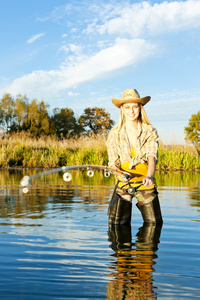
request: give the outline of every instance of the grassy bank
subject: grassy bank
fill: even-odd
[[[42,168],[48,168],[57,167],[65,165],[84,164],[96,164],[100,165],[107,164],[107,155],[105,143],[105,140],[99,137],[82,137],[78,139],[68,139],[60,140],[55,137],[45,136],[37,139],[32,137],[26,133],[14,134],[6,136],[1,142],[0,151],[0,167],[3,168],[13,167]]]
[[[159,158],[157,166],[158,171],[159,170],[189,170],[193,170],[200,171],[200,158],[194,148],[190,146],[178,145],[164,146],[166,145],[161,144],[159,148]]]
[[[7,135],[1,142],[0,149],[0,167],[3,168],[19,167],[28,168],[52,168],[66,165],[89,164],[107,165],[108,161],[107,152],[105,142],[105,138],[99,137],[82,137],[78,139],[71,139],[59,140],[55,137],[51,137],[45,136],[38,139],[32,137],[26,133],[19,134]],[[166,146],[161,143],[159,150],[159,161],[157,167],[158,170],[200,170],[200,159],[193,148],[188,146],[179,146],[175,145],[171,146]]]

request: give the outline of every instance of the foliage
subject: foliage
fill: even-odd
[[[63,108],[59,109],[60,108],[55,108],[53,111],[53,115],[51,118],[52,126],[54,129],[58,137],[64,138],[75,135],[76,134],[80,134],[82,130],[82,128],[78,123],[74,115],[74,113],[71,109],[67,108]]]
[[[25,94],[23,97],[20,93],[19,96],[18,94],[14,103],[14,107],[16,118],[17,124],[19,127],[22,126],[23,123],[26,119],[27,121],[28,113],[28,100]]]
[[[200,158],[193,153],[189,151],[185,151],[183,147],[178,147],[177,145],[177,147],[169,149],[170,148],[166,147],[159,149],[159,158],[157,166],[157,169],[162,170],[167,170],[165,171],[172,170],[200,170]]]
[[[6,133],[11,132],[15,132],[23,130],[31,132],[35,136],[42,134],[49,134],[49,124],[48,105],[44,101],[38,102],[37,99],[33,99],[30,104],[25,94],[24,96],[20,95],[17,95],[16,99],[13,99],[10,94],[5,94],[0,100],[0,123],[2,127]]]
[[[51,116],[49,113],[49,107],[43,100],[40,102],[36,99],[29,101],[26,95],[18,94],[15,100],[10,94],[5,94],[0,100],[0,125],[6,134],[10,132],[11,133],[25,131],[31,133],[33,137],[38,137],[42,135],[49,135],[56,134],[60,139],[69,138],[73,136],[80,136],[83,132],[87,134],[96,134],[105,130],[110,130],[114,122],[110,119],[110,115],[106,112],[104,108],[89,108],[85,109],[84,113],[80,118],[76,118],[71,108],[55,108]]]
[[[106,165],[108,163],[107,158],[107,153],[105,145],[105,139],[100,136],[95,136],[88,138],[82,135],[78,140],[77,138],[65,139],[60,140],[57,136],[48,136],[44,135],[39,138],[33,138],[30,133],[22,132],[18,133],[7,134],[0,145],[0,167],[4,168],[13,167],[39,167],[48,168],[74,164],[84,164],[89,163],[102,165],[101,164]]]
[[[10,129],[14,124],[15,113],[14,108],[14,100],[11,95],[7,93],[8,94],[4,94],[3,96],[0,100],[0,123],[2,126],[2,127],[6,128],[6,131],[10,130]]]
[[[197,151],[197,152],[200,157],[200,111],[198,111],[197,114],[193,114],[190,119],[189,122],[188,126],[185,127],[186,140],[190,141],[194,146]]]
[[[25,116],[24,121],[22,125],[18,127],[20,130],[24,130],[28,131],[34,135],[34,136],[38,136],[42,134],[48,134],[49,132],[49,122],[48,107],[42,99],[42,101],[38,103],[37,99],[33,99],[30,104],[28,103],[26,108],[27,114],[25,114]]]
[[[105,130],[106,131],[110,130],[114,124],[114,121],[110,119],[110,114],[106,112],[104,108],[101,108],[95,107],[93,108],[87,108],[85,109],[83,114],[80,116],[79,121],[79,122],[82,126],[87,134],[89,133],[93,133],[96,134],[101,132]]]

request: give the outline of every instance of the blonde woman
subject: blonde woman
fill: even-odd
[[[158,135],[156,130],[151,124],[148,119],[143,106],[148,103],[152,97],[148,96],[141,98],[136,89],[128,89],[123,92],[122,99],[112,99],[113,104],[119,108],[120,108],[120,114],[118,122],[108,135],[107,146],[109,162],[109,167],[115,168],[119,168],[132,174],[134,176],[130,181],[123,177],[119,178],[118,182],[116,185],[109,207],[109,224],[130,224],[131,220],[132,206],[132,199],[134,196],[137,200],[137,206],[141,212],[144,223],[162,223],[162,218],[158,196],[154,176],[158,155]]]

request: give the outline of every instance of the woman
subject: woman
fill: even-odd
[[[130,173],[134,176],[130,181],[123,177],[119,178],[118,182],[116,185],[109,207],[109,224],[130,224],[131,220],[132,202],[132,198],[136,197],[138,203],[136,204],[141,212],[144,223],[162,223],[162,218],[158,196],[154,176],[158,154],[158,137],[156,129],[152,126],[147,117],[143,107],[146,103],[150,101],[151,97],[148,96],[141,98],[136,89],[128,89],[123,92],[122,99],[112,99],[113,104],[119,108],[120,108],[120,114],[118,122],[108,135],[107,145],[109,162],[109,167],[115,168],[119,168]],[[130,187],[132,187],[132,191],[130,194]]]

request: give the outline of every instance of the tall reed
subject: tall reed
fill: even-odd
[[[5,168],[11,167],[44,168],[49,168],[75,164],[91,164],[106,165],[108,162],[105,141],[105,136],[81,136],[79,139],[75,138],[59,140],[56,136],[45,136],[38,138],[32,138],[30,134],[24,132],[15,134],[8,135],[1,141],[0,150],[0,167]]]
[[[108,161],[106,145],[106,135],[92,136],[82,136],[78,138],[75,138],[59,140],[56,136],[43,136],[39,138],[34,138],[29,134],[25,132],[21,132],[6,136],[5,138],[1,140],[0,151],[0,167],[3,168],[17,167],[30,168],[48,168],[59,167],[65,165],[90,164],[107,165]],[[159,150],[159,158],[157,166],[157,170],[200,170],[200,160],[194,148],[189,146],[177,145],[166,146],[161,143]]]
[[[159,158],[157,166],[157,169],[162,170],[200,170],[200,158],[193,147],[186,145],[172,145],[168,146],[161,144],[159,148]]]

